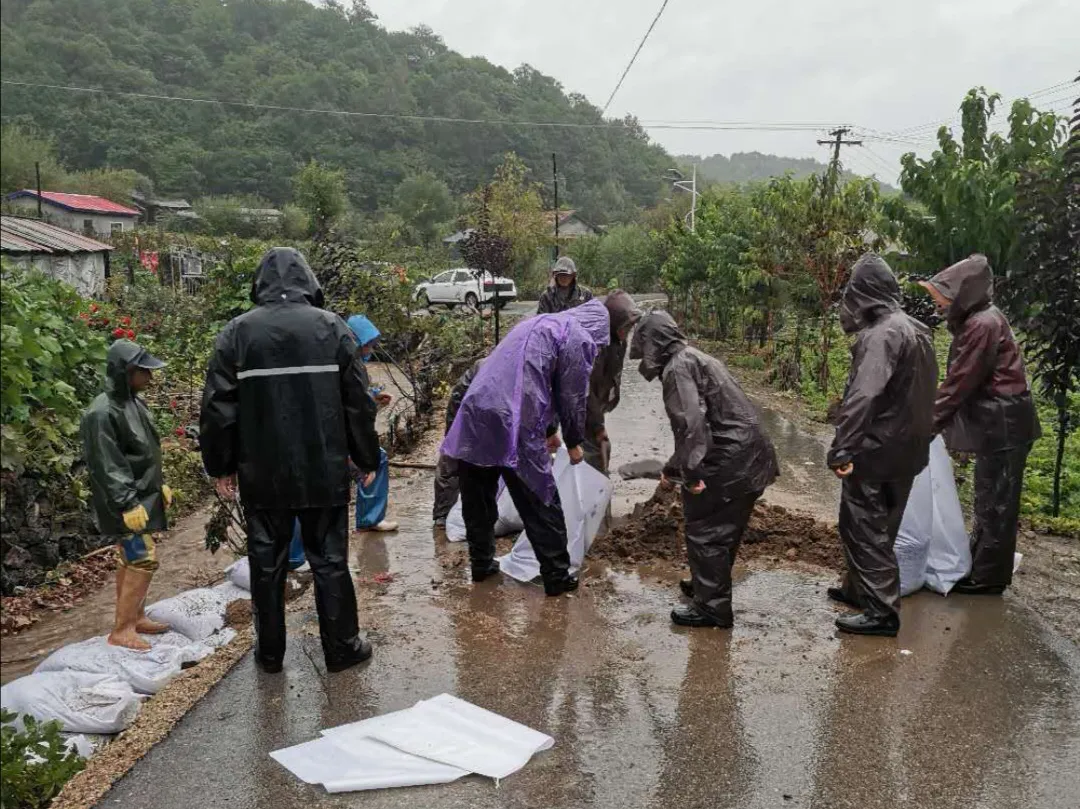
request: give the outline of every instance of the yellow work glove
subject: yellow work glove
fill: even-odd
[[[149,520],[149,516],[145,508],[141,505],[123,513],[123,522],[128,529],[137,534],[142,532],[146,527]]]
[[[173,491],[169,485],[163,485],[161,489],[165,504],[166,508],[171,507],[173,500]]]

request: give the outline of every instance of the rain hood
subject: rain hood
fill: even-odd
[[[318,308],[323,308],[324,298],[321,286],[305,259],[296,249],[279,247],[270,250],[264,255],[256,271],[252,286],[251,299],[258,306],[284,302],[300,303],[305,302]]]
[[[951,327],[963,321],[972,313],[984,309],[991,304],[993,296],[993,279],[991,267],[985,255],[974,254],[935,274],[927,283],[952,302],[946,313],[946,318]]]
[[[868,253],[860,257],[853,267],[850,279],[844,291],[841,303],[840,321],[845,333],[855,333],[874,323],[886,314],[901,309],[902,297],[899,285],[893,272],[885,260],[876,254]]]
[[[658,310],[647,314],[639,323],[632,338],[629,358],[640,360],[639,371],[645,379],[651,381],[659,377],[665,367],[674,355],[687,346],[687,338],[681,331],[672,317],[665,311]]]

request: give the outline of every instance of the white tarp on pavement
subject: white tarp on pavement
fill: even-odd
[[[446,783],[473,772],[498,779],[509,776],[525,765],[535,753],[553,746],[554,740],[549,736],[447,694],[417,703],[411,708],[326,730],[320,739],[270,753],[273,758],[307,783],[321,783],[330,792],[339,792]]]

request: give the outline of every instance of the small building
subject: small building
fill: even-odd
[[[170,199],[153,197],[137,191],[132,193],[132,200],[135,208],[139,210],[143,222],[149,225],[159,224],[159,219],[175,216],[185,219],[198,219],[197,215],[188,201],[183,199]]]
[[[37,269],[45,274],[69,284],[85,297],[99,296],[104,292],[106,280],[109,274],[109,256],[114,247],[38,219],[4,215],[0,217],[0,255],[6,261],[17,266]]]
[[[133,231],[140,214],[139,210],[121,205],[99,196],[42,191],[40,200],[42,216],[48,222],[68,230],[105,237],[118,233]],[[18,214],[36,214],[38,207],[38,192],[28,189],[9,194],[6,199],[9,207]]]
[[[574,238],[582,236],[600,234],[600,229],[585,220],[573,209],[558,211],[558,235],[560,239],[567,238]],[[552,237],[555,233],[556,211],[546,211],[545,214],[548,220]]]

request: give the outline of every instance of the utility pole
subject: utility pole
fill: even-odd
[[[854,146],[862,145],[862,140],[844,140],[844,136],[852,131],[847,127],[841,127],[829,132],[831,140],[817,140],[818,145],[833,145],[833,153],[825,177],[825,183],[824,196],[829,197],[835,188],[838,177],[840,152],[841,146],[849,145]]]
[[[692,199],[691,208],[687,215],[691,233],[695,232],[696,222],[696,202],[699,195],[696,189],[696,164],[693,164],[692,177],[689,181],[685,180],[684,176],[678,169],[672,168],[668,170],[669,177],[664,178],[673,183],[672,184],[674,188],[687,191],[691,194]]]
[[[558,260],[560,251],[559,244],[559,217],[558,186],[558,178],[556,158],[556,153],[552,153],[553,184],[554,194],[554,235],[553,258],[553,263]]]

